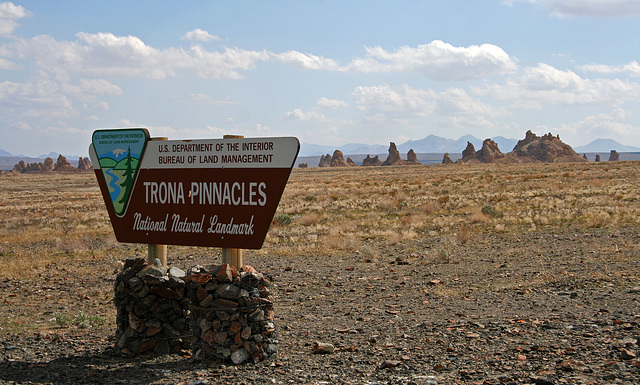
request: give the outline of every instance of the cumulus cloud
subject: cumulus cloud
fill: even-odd
[[[182,35],[181,40],[186,41],[190,41],[204,43],[212,41],[217,41],[221,39],[217,36],[209,34],[208,32],[201,29],[195,29],[195,30],[188,32],[183,36]]]
[[[289,51],[282,53],[272,55],[276,59],[289,64],[293,66],[294,68],[302,70],[339,70],[340,67],[336,61],[319,56],[295,51]]]
[[[7,35],[12,33],[18,26],[17,20],[30,16],[31,16],[31,13],[21,6],[17,6],[10,2],[4,2],[0,4],[0,35]]]
[[[584,71],[589,72],[593,72],[605,74],[627,74],[634,77],[640,77],[640,65],[637,61],[633,61],[627,64],[618,66],[595,64],[586,65],[579,67]]]
[[[611,112],[598,114],[585,117],[583,120],[568,124],[564,124],[557,128],[557,131],[566,136],[593,137],[608,137],[613,134],[619,138],[626,138],[632,143],[637,137],[637,133],[640,128],[625,122],[625,121],[631,114],[621,108],[614,108]]]
[[[524,2],[535,4],[554,16],[561,17],[581,16],[607,18],[616,17],[623,17],[640,14],[640,1],[636,0],[503,0],[503,4],[511,6],[515,3]]]
[[[640,95],[640,84],[616,79],[585,79],[570,70],[563,71],[547,64],[542,63],[537,66],[524,68],[518,76],[508,79],[502,84],[490,84],[481,88],[473,87],[475,94],[484,95],[488,94],[500,100],[510,101],[514,107],[526,109],[540,109],[547,105],[579,105],[598,104],[619,105],[629,100],[637,99]]]
[[[318,106],[325,108],[332,109],[340,109],[349,107],[349,104],[343,101],[334,99],[329,99],[325,97],[320,97],[317,102]]]
[[[231,105],[235,105],[239,104],[239,102],[230,98],[219,100],[213,98],[209,95],[201,93],[192,93],[188,95],[188,101],[206,105],[224,105],[226,106]]]
[[[435,102],[436,94],[431,90],[419,90],[413,89],[405,84],[399,89],[395,89],[388,85],[374,86],[360,86],[355,89],[352,94],[359,109],[367,112],[391,114],[398,114],[406,116],[426,116],[430,114],[435,107]]]
[[[37,79],[22,83],[7,81],[0,83],[0,105],[13,107],[5,113],[13,115],[13,118],[34,118],[49,121],[56,119],[69,119],[78,117],[77,105],[81,106],[88,102],[92,103],[100,109],[108,109],[108,104],[98,98],[105,96],[119,96],[124,93],[119,87],[101,79],[81,79],[76,82],[59,82],[48,79]]]
[[[494,74],[510,72],[517,68],[515,63],[504,50],[497,46],[491,44],[475,45],[467,47],[457,47],[439,40],[435,40],[428,44],[420,45],[416,47],[402,47],[392,52],[379,47],[366,48],[367,56],[352,61],[346,68],[350,71],[361,72],[417,72],[435,80],[466,80],[486,77]]]
[[[256,61],[269,60],[269,54],[264,51],[249,51],[236,48],[227,48],[222,51],[209,51],[199,46],[194,46],[187,50],[176,48],[159,49],[145,44],[140,38],[133,36],[117,36],[111,33],[99,33],[93,34],[83,32],[76,34],[78,41],[57,41],[52,36],[42,35],[27,39],[19,39],[6,48],[19,58],[31,58],[36,66],[61,79],[65,79],[76,73],[105,77],[128,77],[154,79],[160,79],[177,76],[177,72],[181,70],[193,73],[202,78],[213,79],[242,79],[241,71],[255,68]]]
[[[464,89],[458,88],[451,88],[442,92],[437,95],[437,108],[439,113],[444,116],[481,116],[496,117],[503,116],[507,114],[505,110],[501,108],[497,108],[478,100],[469,95]]]
[[[499,47],[491,44],[475,45],[467,47],[457,47],[441,41],[435,40],[430,43],[413,47],[404,46],[394,51],[389,51],[379,47],[365,47],[366,53],[364,57],[357,58],[345,65],[341,65],[335,60],[297,51],[290,51],[272,56],[276,59],[291,64],[294,68],[304,70],[322,70],[364,73],[418,72],[433,80],[467,80],[487,77],[495,74],[506,73],[517,69],[515,62],[506,52]]]
[[[305,112],[300,109],[295,109],[292,111],[287,112],[281,117],[285,120],[306,121],[323,121],[325,117],[322,113],[315,111],[311,111]]]
[[[0,70],[16,70],[20,68],[19,66],[12,62],[6,59],[2,58],[0,58]]]

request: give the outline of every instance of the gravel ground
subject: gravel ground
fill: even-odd
[[[640,268],[638,228],[627,228],[614,231],[599,229],[587,232],[546,233],[542,230],[480,235],[463,243],[442,236],[385,246],[367,245],[367,250],[341,259],[326,257],[247,256],[244,261],[272,277],[279,339],[279,355],[266,361],[235,366],[228,363],[197,361],[189,351],[167,356],[126,359],[112,355],[116,315],[108,299],[115,276],[112,266],[87,263],[87,275],[67,274],[59,270],[18,280],[0,278],[0,317],[10,317],[27,303],[35,319],[48,319],[57,308],[84,308],[105,315],[107,322],[99,327],[32,328],[27,331],[0,331],[0,382],[4,384],[447,384],[640,384]],[[209,262],[188,253],[169,257],[180,269]],[[330,349],[326,354],[313,353],[317,343]],[[54,305],[48,305],[54,295],[59,299]]]

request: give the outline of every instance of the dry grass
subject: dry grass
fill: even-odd
[[[601,162],[573,164],[478,165],[309,169],[295,169],[286,188],[271,229],[262,250],[253,252],[259,255],[349,255],[381,246],[390,247],[425,238],[441,237],[448,240],[450,246],[472,244],[488,233],[513,233],[557,228],[583,230],[601,228],[614,230],[621,226],[638,226],[640,219],[640,162]],[[0,177],[0,261],[3,265],[0,276],[15,276],[31,266],[39,267],[66,260],[112,258],[133,254],[139,245],[118,244],[113,237],[107,214],[93,174],[5,174]],[[437,257],[442,261],[453,257],[444,251]],[[290,219],[290,223],[278,223],[278,219]]]

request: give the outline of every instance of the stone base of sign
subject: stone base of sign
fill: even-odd
[[[188,300],[185,294],[186,286],[182,278],[186,274],[178,268],[165,269],[157,259],[155,264],[149,264],[142,258],[126,260],[122,271],[117,275],[115,283],[115,296],[114,300],[117,310],[117,327],[115,349],[116,353],[124,356],[151,355],[160,355],[178,352],[188,347],[190,340],[188,313]]]
[[[270,281],[250,266],[243,266],[239,272],[228,263],[217,266],[192,268],[183,279],[187,284],[187,290],[190,303],[190,314],[192,337],[192,352],[196,358],[225,360],[238,364],[248,361],[256,362],[268,358],[277,352],[277,339],[274,321],[273,303],[270,291]]]

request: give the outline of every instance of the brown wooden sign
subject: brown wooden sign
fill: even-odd
[[[117,239],[121,242],[222,247],[227,248],[259,249],[263,243],[299,150],[299,141],[294,137],[193,140],[149,141],[148,131],[141,129],[124,129],[120,130],[99,130],[95,132],[89,151]]]

